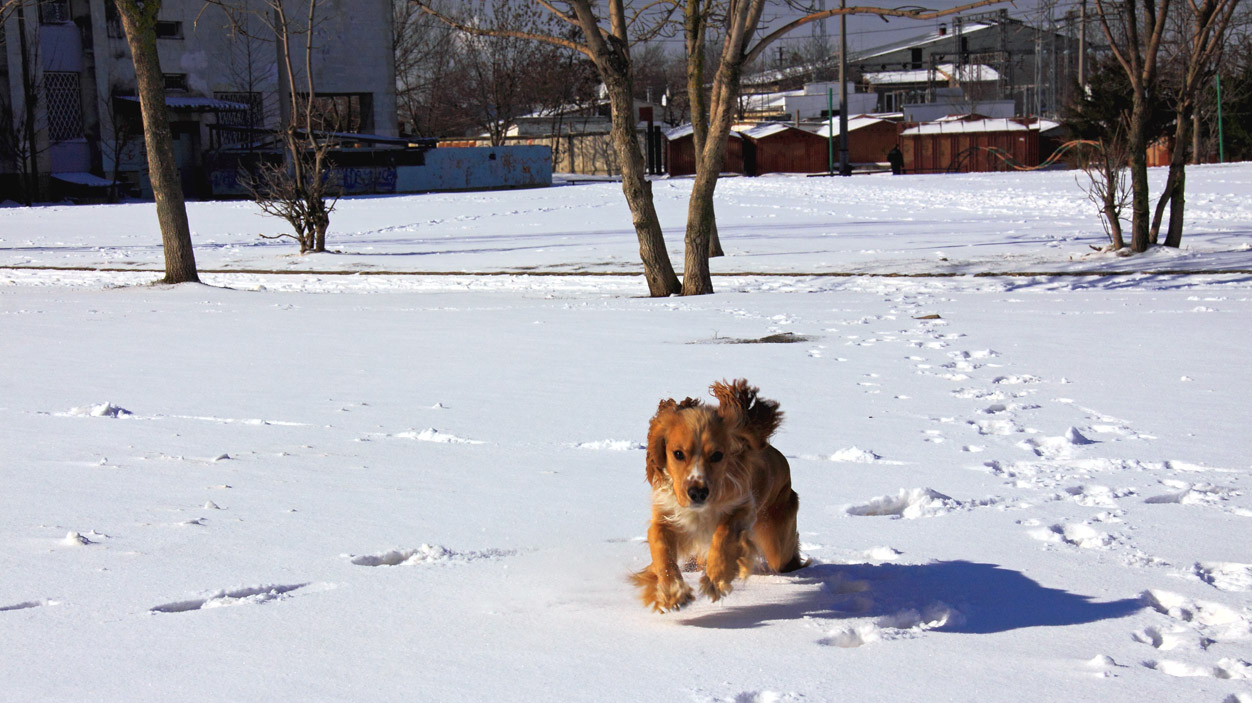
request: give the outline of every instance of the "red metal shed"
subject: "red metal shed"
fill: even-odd
[[[691,175],[695,173],[694,137],[691,125],[686,125],[666,132],[665,161],[669,176],[678,176]],[[731,130],[727,143],[725,158],[722,172],[744,174],[743,141],[740,133]]]
[[[1004,171],[1011,168],[1004,158],[1022,166],[1037,166],[1040,162],[1040,129],[1050,129],[1055,124],[1035,119],[992,119],[974,115],[966,115],[938,121],[911,125],[900,133],[905,173],[936,173]]]
[[[828,143],[827,139],[807,130],[780,123],[765,123],[743,131],[747,141],[744,150],[744,171],[746,175],[759,175],[769,173],[819,173],[828,171]]]
[[[887,161],[887,152],[899,142],[899,122],[870,115],[859,115],[848,119],[849,143],[849,161],[854,164],[881,163]],[[836,160],[838,156],[839,122],[835,119],[834,126]],[[825,125],[816,133],[824,139],[831,131],[829,125]]]

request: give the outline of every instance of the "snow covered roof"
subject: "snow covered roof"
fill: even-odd
[[[741,130],[743,135],[753,139],[761,139],[792,130],[804,132],[812,134],[812,131],[784,123],[773,122],[769,123],[763,123],[748,129]]]
[[[175,110],[208,111],[212,112],[221,111],[246,111],[250,109],[249,105],[241,103],[199,96],[166,96],[165,101],[167,107]],[[120,99],[135,102],[139,101],[137,96],[120,96]]]
[[[1058,123],[1047,120],[1038,120],[1028,125],[1012,119],[963,119],[957,116],[933,122],[925,123],[904,130],[900,135],[907,136],[934,134],[1048,131],[1058,126]]]
[[[689,123],[672,129],[664,133],[667,140],[671,141],[685,137],[693,134],[694,127]],[[742,134],[732,129],[728,135],[733,138],[742,138]]]
[[[929,33],[867,50],[863,53],[858,53],[851,58],[855,61],[860,62],[868,61],[873,58],[909,48],[923,47],[932,44],[945,41],[950,42],[954,41],[955,33],[939,29],[935,29]],[[962,26],[961,35],[963,36],[982,31],[997,26],[993,23],[969,23]]]
[[[108,187],[113,185],[112,181],[95,175],[88,172],[59,172],[50,174],[52,178],[68,183],[92,187]]]
[[[959,82],[970,82],[995,81],[1000,79],[1000,74],[992,67],[980,64],[972,64],[961,66],[958,74],[957,68],[952,62],[936,65],[936,73],[942,78],[946,80],[956,77]],[[923,83],[930,81],[930,69],[911,69],[909,70],[866,72],[864,76],[865,80],[874,85],[885,85]]]
[[[849,133],[851,133],[874,124],[889,121],[882,117],[867,115],[861,115],[848,118],[848,127]],[[833,131],[830,124],[825,124],[815,132],[822,137],[836,136],[840,134],[840,124],[837,118],[833,124]]]

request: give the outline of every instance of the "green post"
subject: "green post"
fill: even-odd
[[[1219,163],[1224,163],[1224,139],[1223,128],[1222,105],[1221,90],[1220,75],[1215,75],[1216,86],[1217,106],[1218,141],[1219,153]]]
[[[833,175],[834,171],[834,126],[833,103],[833,88],[828,88],[828,173]]]

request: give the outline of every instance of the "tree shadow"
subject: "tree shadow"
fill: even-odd
[[[1021,573],[995,565],[961,560],[916,565],[874,564],[817,564],[782,577],[795,587],[796,596],[783,601],[734,607],[732,595],[724,608],[682,620],[683,625],[720,629],[749,629],[779,620],[877,618],[887,626],[900,621],[901,613],[924,613],[937,610],[957,612],[932,631],[973,634],[989,634],[1033,627],[1056,627],[1078,625],[1125,617],[1145,607],[1140,596],[1102,603],[1090,597],[1044,586]]]

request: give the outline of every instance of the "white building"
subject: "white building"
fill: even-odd
[[[146,180],[133,65],[113,0],[23,0],[0,27],[0,200],[30,197],[21,193],[37,187],[37,197],[53,197],[81,188],[111,184],[116,169],[123,180],[142,188]],[[224,143],[243,141],[258,129],[275,129],[284,123],[291,89],[281,68],[280,46],[261,18],[265,0],[229,0],[240,10],[233,21],[220,7],[206,7],[204,0],[164,0],[156,29],[170,121],[186,192],[192,197],[206,192],[202,167],[204,151]],[[391,0],[321,0],[313,36],[314,89],[323,127],[335,131],[393,136],[397,134]],[[296,27],[303,28],[305,2],[286,0]],[[295,91],[306,83],[298,67]],[[303,34],[294,43],[302,50]],[[302,54],[294,62],[303,67]]]

